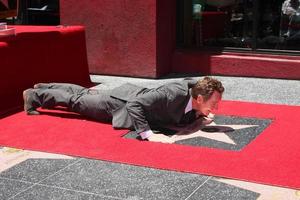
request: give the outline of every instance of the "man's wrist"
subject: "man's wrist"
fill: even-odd
[[[149,130],[139,133],[140,137],[144,140],[149,138],[150,136],[154,134],[152,131],[153,130]]]

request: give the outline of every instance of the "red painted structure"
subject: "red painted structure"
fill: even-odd
[[[61,19],[61,24],[80,24],[86,26],[87,46],[89,66],[90,73],[99,74],[117,75],[155,78],[173,72],[188,73],[192,72],[211,75],[212,74],[239,76],[250,76],[278,78],[300,79],[300,63],[297,61],[298,57],[288,56],[276,56],[245,53],[230,54],[226,53],[206,52],[194,50],[183,51],[176,49],[175,37],[176,15],[176,1],[172,0],[122,0],[81,1],[69,0],[60,1]],[[205,30],[204,36],[208,34],[217,28],[212,21],[211,31],[208,26]],[[210,19],[208,18],[204,21],[209,24]]]
[[[51,26],[18,26],[14,26],[17,35],[9,37],[0,37],[0,57],[1,61],[0,76],[0,97],[1,101],[0,108],[0,118],[5,114],[15,110],[23,105],[22,93],[25,89],[33,87],[34,84],[41,82],[70,82],[91,87],[86,53],[85,32],[84,27],[80,26],[59,27]]]
[[[176,6],[171,3],[174,0],[166,0],[162,1],[150,0],[145,1],[135,0],[127,0],[123,1],[117,0],[85,1],[66,0],[60,1],[61,15],[61,24],[82,24],[86,26],[87,44],[89,67],[91,73],[133,76],[156,77],[170,72],[171,68],[172,52],[175,42],[175,28],[174,17],[175,7],[169,10],[167,6]]]
[[[300,80],[300,62],[299,57],[293,56],[276,55],[256,54],[234,53],[222,53],[218,54],[214,52],[203,52],[187,50],[176,50],[173,57],[173,64],[172,71],[176,73],[198,73],[210,75],[224,75],[237,76],[260,77],[274,78],[291,79]]]

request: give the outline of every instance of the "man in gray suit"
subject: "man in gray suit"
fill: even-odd
[[[173,142],[170,137],[162,134],[154,134],[151,129],[152,126],[178,125],[182,126],[190,123],[196,120],[200,116],[206,117],[214,110],[218,108],[218,104],[221,100],[224,89],[221,82],[211,77],[205,77],[200,81],[186,80],[166,84],[156,88],[147,88],[141,87],[128,83],[111,90],[95,90],[68,83],[40,83],[35,85],[33,89],[28,89],[23,92],[24,104],[24,110],[30,115],[36,115],[40,113],[36,110],[39,107],[52,109],[58,106],[62,106],[73,112],[98,120],[112,122],[113,128],[126,128],[135,130],[140,135],[142,139],[159,142],[169,143]]]

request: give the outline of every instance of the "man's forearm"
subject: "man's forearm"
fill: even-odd
[[[126,107],[127,110],[133,124],[133,126],[136,131],[139,135],[142,133],[143,133],[141,137],[145,136],[146,137],[152,133],[150,132],[149,134],[147,131],[151,130],[151,129],[145,115],[146,115],[143,107],[139,102],[135,101],[136,102],[127,102]]]

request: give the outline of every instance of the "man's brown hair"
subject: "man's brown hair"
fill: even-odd
[[[214,91],[216,91],[222,94],[224,91],[225,90],[221,82],[218,80],[211,77],[205,77],[202,79],[197,81],[197,83],[193,86],[191,91],[192,95],[192,97],[196,99],[198,96],[199,95],[203,96],[203,97],[205,101],[209,99],[212,95]]]

